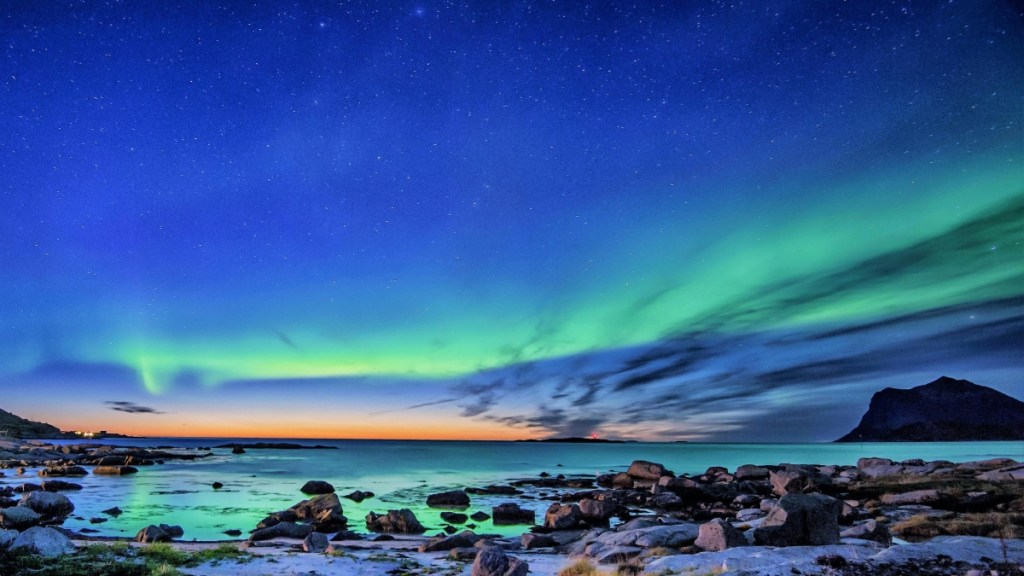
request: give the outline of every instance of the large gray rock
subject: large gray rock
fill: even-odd
[[[16,538],[19,534],[19,532],[15,530],[0,530],[0,550],[7,548]]]
[[[450,536],[442,537],[435,537],[420,545],[418,549],[421,552],[427,552],[448,551],[457,548],[466,548],[474,546],[480,539],[476,534],[468,530]]]
[[[580,523],[582,519],[579,506],[575,504],[564,505],[556,503],[550,505],[545,514],[544,527],[549,529],[558,530],[562,530],[576,528]]]
[[[401,509],[399,510],[390,510],[384,515],[379,515],[371,511],[365,518],[368,531],[391,533],[416,534],[423,533],[426,529],[409,509]]]
[[[48,518],[58,518],[65,517],[74,511],[74,506],[70,500],[62,494],[42,491],[35,491],[22,495],[19,505],[30,508],[41,515]]]
[[[303,539],[313,531],[313,527],[309,525],[302,525],[289,522],[280,522],[271,526],[254,531],[249,537],[248,540],[253,542],[258,541],[269,540],[275,538],[284,538]]]
[[[342,507],[337,494],[327,493],[299,502],[287,510],[294,513],[297,519],[312,523],[315,529],[324,532],[333,532],[344,528],[347,524],[347,519],[342,513]]]
[[[76,550],[74,544],[62,533],[51,527],[32,527],[21,533],[14,539],[10,546],[10,550],[26,550],[47,557],[54,557],[72,553]]]
[[[521,535],[520,543],[523,549],[530,550],[540,548],[553,547],[558,544],[554,538],[548,535],[529,533],[525,533]]]
[[[11,508],[0,509],[0,527],[15,530],[23,530],[39,523],[42,517],[36,512],[28,507],[20,506],[9,507]]]
[[[471,576],[526,576],[529,572],[529,567],[527,563],[517,558],[507,556],[503,550],[496,546],[489,546],[482,549],[477,555],[471,570]]]
[[[672,476],[673,474],[665,469],[665,467],[661,464],[641,460],[637,460],[632,463],[626,473],[631,477],[635,479],[639,479],[657,481],[663,476]]]
[[[712,551],[719,551],[734,547],[745,546],[748,544],[744,534],[739,530],[734,527],[726,520],[718,518],[701,525],[699,528],[699,535],[695,542],[695,545],[705,550]]]
[[[470,499],[467,493],[462,490],[453,490],[445,492],[432,494],[427,497],[427,505],[431,507],[443,507],[464,508],[470,506]]]
[[[754,540],[757,545],[780,546],[821,545],[838,543],[840,538],[838,519],[843,507],[842,502],[834,498],[820,494],[788,494],[783,496],[762,522],[761,526],[754,531]]]
[[[578,502],[580,516],[587,522],[593,524],[606,524],[609,520],[618,510],[618,505],[612,501],[604,500],[597,500],[586,498]]]

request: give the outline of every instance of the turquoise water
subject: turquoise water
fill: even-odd
[[[378,496],[359,503],[341,499],[352,530],[365,531],[363,517],[369,512],[401,507],[411,508],[432,533],[443,526],[437,511],[424,506],[426,495],[440,490],[492,484],[547,473],[588,476],[625,469],[634,458],[660,462],[676,473],[699,474],[711,466],[725,466],[731,470],[743,464],[813,463],[824,464],[854,464],[859,457],[876,456],[899,460],[913,458],[965,461],[1001,457],[1024,459],[1024,442],[808,444],[738,444],[666,443],[582,444],[486,442],[286,440],[294,443],[336,445],[339,450],[250,450],[244,455],[232,455],[229,449],[215,449],[213,457],[191,462],[175,461],[140,469],[139,474],[125,477],[90,476],[72,480],[85,486],[82,491],[66,493],[76,505],[75,518],[64,524],[71,529],[92,528],[107,536],[131,536],[150,523],[178,524],[185,528],[185,539],[211,540],[228,539],[222,531],[236,528],[247,534],[267,513],[289,507],[305,497],[298,490],[305,481],[313,479],[330,481],[341,495],[356,489],[373,492]],[[253,442],[258,440],[190,439],[118,439],[104,443],[147,447],[174,446],[191,449],[231,442]],[[514,498],[542,518],[548,502],[505,496],[473,496],[468,514]],[[475,531],[518,535],[525,527],[494,526],[482,521]],[[88,519],[115,505],[125,513],[102,524],[90,524]],[[33,469],[23,478],[9,476],[2,481],[12,485],[38,480]],[[215,491],[210,485],[219,480],[225,488]]]

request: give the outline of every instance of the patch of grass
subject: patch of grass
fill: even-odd
[[[586,559],[580,559],[571,565],[562,569],[558,572],[558,576],[599,576],[600,574],[597,568]]]
[[[108,547],[100,545],[97,547],[90,547],[82,552],[54,558],[47,558],[21,551],[11,551],[7,550],[0,552],[0,574],[7,576],[151,576],[152,572],[150,568],[133,560],[124,558],[110,551]]]
[[[201,550],[192,554],[188,563],[190,566],[210,562],[217,562],[227,560],[233,560],[237,562],[246,562],[252,559],[250,554],[243,550],[232,544],[222,544],[215,548]]]
[[[903,539],[914,542],[923,541],[941,535],[981,536],[995,538],[1018,539],[1024,538],[1024,514],[1014,513],[977,513],[973,514],[963,514],[951,519],[930,518],[926,515],[917,515],[891,526],[892,532]]]
[[[615,573],[615,576],[640,576],[644,571],[644,562],[638,557],[634,557],[622,562],[618,563]]]
[[[152,543],[138,549],[138,555],[154,566],[165,564],[176,567],[184,565],[189,562],[191,556],[187,553],[176,549],[170,544],[166,543]]]

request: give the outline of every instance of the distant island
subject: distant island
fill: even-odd
[[[1024,403],[996,390],[967,381],[943,376],[928,384],[909,389],[886,388],[874,394],[867,411],[856,428],[836,442],[940,442],[945,441],[1024,440]]]
[[[599,438],[585,437],[564,437],[560,438],[534,439],[515,440],[517,442],[533,442],[556,443],[625,443],[636,442],[631,440],[615,440]]]
[[[67,439],[84,438],[89,439],[112,438],[126,438],[130,436],[102,431],[63,431],[51,424],[29,420],[0,409],[0,437],[19,438],[54,439]]]

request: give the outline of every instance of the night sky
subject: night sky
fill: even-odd
[[[2,2],[0,11],[0,408],[70,429],[105,429],[135,434],[306,437],[511,438],[578,435],[665,440],[831,440],[853,428],[875,390],[912,386],[949,374],[1024,398],[1024,12],[1012,1],[828,2],[808,0],[764,3],[392,2],[135,2]]]

